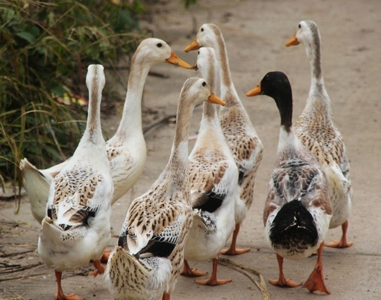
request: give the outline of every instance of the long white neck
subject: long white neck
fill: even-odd
[[[176,126],[175,135],[168,164],[167,163],[166,170],[173,174],[172,183],[175,187],[181,188],[185,188],[188,182],[188,139],[190,122],[194,107],[194,104],[189,101],[185,101],[183,94],[178,106],[176,122]]]
[[[324,81],[322,73],[321,61],[320,44],[320,39],[318,33],[319,32],[315,32],[312,40],[310,44],[305,45],[307,56],[310,62],[311,82],[308,100],[307,101],[307,107],[316,106],[316,100],[319,106],[323,105],[326,113],[330,114],[330,100],[327,92],[325,88]]]
[[[282,125],[280,129],[278,146],[277,153],[277,162],[280,162],[285,160],[297,158],[299,155],[300,151],[303,151],[303,146],[297,137],[294,133],[294,132],[291,126],[288,131],[283,125]]]
[[[100,118],[100,109],[102,94],[102,87],[99,86],[99,82],[93,82],[89,90],[89,104],[88,111],[87,124],[86,129],[83,136],[81,140],[86,140],[96,145],[100,143],[104,143],[104,139],[102,134]]]
[[[203,105],[203,111],[202,118],[200,126],[200,133],[205,128],[209,127],[213,127],[217,129],[216,132],[221,132],[221,129],[219,117],[219,106],[218,106],[207,101]],[[213,66],[210,66],[209,70],[215,71],[206,73],[208,74],[203,74],[203,78],[209,83],[212,91],[219,90],[220,86],[220,78],[219,74],[213,73],[218,71],[217,67],[213,70]]]
[[[141,106],[143,91],[147,76],[151,66],[144,63],[144,57],[139,57],[136,53],[132,60],[130,73],[128,83],[128,88],[125,101],[122,118],[120,122],[119,126],[115,135],[123,139],[130,136],[134,134],[142,135],[142,111]]]
[[[219,63],[220,67],[220,88],[221,90],[220,95],[222,99],[226,102],[226,106],[221,109],[225,109],[231,106],[242,105],[239,98],[232,80],[230,70],[228,57],[224,39],[221,33],[218,34],[216,33],[213,47],[216,53],[217,59]]]
[[[204,102],[203,115],[201,120],[200,127],[199,137],[203,134],[204,130],[207,134],[211,133],[206,129],[214,128],[212,129],[215,136],[220,134],[222,135],[222,129],[220,124],[219,115],[219,108],[217,105],[206,102]],[[210,137],[206,136],[207,140],[208,139],[215,137]],[[198,137],[197,142],[199,139]]]

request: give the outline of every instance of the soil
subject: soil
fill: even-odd
[[[381,2],[377,0],[340,0],[336,1],[276,0],[239,1],[235,0],[205,1],[201,0],[187,11],[180,0],[169,0],[146,4],[152,17],[140,25],[151,30],[154,36],[166,40],[179,56],[190,63],[195,63],[196,53],[186,53],[182,51],[193,39],[200,25],[211,22],[220,26],[226,41],[233,81],[239,94],[264,145],[264,156],[256,177],[255,199],[241,230],[238,242],[239,246],[252,248],[250,252],[229,259],[259,271],[266,279],[278,277],[278,268],[275,256],[265,240],[262,219],[262,213],[267,193],[268,182],[274,165],[279,131],[279,116],[274,102],[266,96],[246,98],[245,93],[256,85],[268,71],[280,70],[287,74],[293,87],[294,103],[294,115],[298,116],[304,107],[310,84],[310,69],[303,46],[285,48],[284,43],[293,35],[300,20],[311,19],[318,24],[322,38],[322,64],[326,87],[331,99],[332,110],[337,124],[345,140],[350,160],[354,200],[348,235],[354,246],[341,250],[325,248],[323,254],[324,276],[332,299],[380,299],[381,289],[379,276],[381,272],[381,239],[378,225],[381,208],[377,187],[380,183],[381,154],[381,105],[379,101],[381,94]],[[14,202],[0,201],[0,299],[53,299],[56,288],[54,272],[44,266],[37,253],[36,247],[40,225],[32,218],[28,197],[23,197],[19,214],[13,214]],[[145,171],[133,189],[113,206],[112,226],[114,235],[118,234],[130,201],[147,190],[160,173],[168,160],[174,131],[174,122],[167,122],[152,129],[145,134],[148,151],[148,156]],[[144,96],[145,126],[158,119],[175,114],[179,93],[183,83],[189,76],[200,76],[195,72],[160,64],[152,70],[165,76],[148,76]],[[219,278],[233,278],[232,283],[216,287],[199,286],[193,279],[180,277],[171,299],[261,299],[261,294],[257,287],[244,275],[226,267],[219,266]],[[68,293],[76,293],[88,299],[112,299],[102,275],[91,279],[86,275],[91,266],[63,274],[63,288]],[[297,281],[305,281],[314,267],[316,256],[300,261],[284,260],[285,275]],[[285,289],[266,284],[272,299],[288,299],[299,300],[319,297],[301,288]],[[112,133],[121,118],[119,113],[103,120],[103,125]],[[195,110],[190,133],[196,134],[201,115],[201,106]],[[191,262],[191,266],[210,272],[212,268],[211,262],[195,263]],[[339,239],[341,233],[340,227],[329,231],[327,240]],[[121,71],[120,77],[127,83],[127,74]],[[116,237],[112,238],[109,246],[115,245]]]

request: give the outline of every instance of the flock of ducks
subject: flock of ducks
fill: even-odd
[[[89,65],[86,81],[89,92],[89,106],[86,130],[73,156],[64,162],[49,169],[39,170],[24,159],[20,163],[25,187],[30,198],[33,216],[42,225],[38,242],[38,252],[45,265],[55,270],[57,289],[54,299],[79,300],[81,296],[63,293],[61,282],[62,272],[85,266],[91,261],[95,268],[89,275],[103,274],[114,299],[170,299],[179,275],[205,277],[206,273],[190,267],[188,261],[213,261],[213,270],[209,278],[196,280],[198,284],[217,285],[229,283],[232,279],[217,279],[218,255],[237,255],[249,252],[249,248],[238,249],[236,243],[240,227],[253,201],[255,177],[263,155],[263,146],[233,84],[224,38],[219,27],[214,24],[204,24],[200,28],[195,39],[184,51],[198,50],[197,63],[192,66],[178,58],[165,41],[153,37],[142,41],[133,56],[127,94],[121,122],[114,136],[106,142],[101,133],[100,106],[105,79],[103,65]],[[316,23],[302,20],[294,36],[285,45],[304,44],[311,67],[311,86],[305,110],[293,125],[292,118],[292,89],[287,77],[283,72],[269,72],[257,87],[247,92],[247,96],[266,95],[274,99],[280,114],[280,133],[275,167],[270,179],[268,196],[264,207],[263,218],[266,237],[271,248],[275,251],[279,268],[279,278],[268,280],[272,285],[294,287],[302,284],[285,277],[283,271],[283,259],[303,259],[317,252],[317,261],[313,271],[302,286],[313,292],[330,293],[324,282],[322,259],[323,246],[343,248],[352,246],[346,237],[352,194],[349,166],[343,139],[333,121],[329,98],[324,85],[320,57],[320,36]],[[166,62],[188,69],[199,69],[203,78],[191,77],[185,81],[179,96],[175,134],[168,163],[157,179],[145,193],[132,201],[128,208],[117,243],[111,251],[105,251],[110,239],[111,206],[135,184],[143,170],[146,158],[146,148],[142,130],[141,103],[144,86],[150,67]],[[194,107],[203,102],[203,114],[197,139],[192,151],[188,154],[189,127]],[[342,226],[343,234],[339,241],[324,243],[327,229]],[[231,236],[232,240],[229,248],[223,249]],[[101,261],[107,261],[106,268]]]

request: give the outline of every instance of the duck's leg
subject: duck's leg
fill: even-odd
[[[62,272],[58,271],[55,270],[55,274],[57,285],[57,292],[55,295],[55,300],[83,300],[83,298],[73,293],[74,294],[64,294],[61,284]]]
[[[348,242],[346,237],[348,226],[348,220],[342,224],[342,236],[340,240],[341,241],[333,241],[326,243],[324,243],[324,246],[334,248],[344,248],[351,247],[353,244],[353,242]]]
[[[109,257],[113,249],[107,249],[109,250],[104,250],[101,260],[101,263],[106,264],[107,264]]]
[[[217,271],[218,261],[218,257],[213,259],[213,271],[211,277],[208,279],[201,280],[201,279],[196,280],[195,282],[202,285],[208,285],[212,286],[221,285],[228,283],[232,281],[232,279],[217,279]]]
[[[236,243],[238,235],[240,228],[240,224],[237,223],[234,230],[231,244],[229,248],[221,251],[220,254],[227,255],[238,255],[246,253],[250,251],[250,248],[236,248]]]
[[[285,287],[297,287],[301,285],[301,283],[299,283],[290,279],[286,279],[283,272],[283,257],[277,254],[276,254],[279,270],[279,277],[277,280],[273,279],[269,279],[269,283],[276,286]]]
[[[184,259],[183,267],[180,273],[180,275],[188,277],[195,277],[206,276],[207,274],[207,272],[203,272],[196,269],[191,269],[189,266],[188,262]]]
[[[94,264],[95,269],[94,271],[90,271],[89,274],[89,275],[93,275],[95,277],[100,274],[103,274],[105,272],[105,268],[101,262],[100,260],[96,260],[98,261],[93,261],[93,266]]]
[[[170,294],[168,293],[164,293],[162,299],[163,300],[170,300]]]
[[[323,274],[322,257],[323,243],[321,243],[321,244],[318,251],[318,258],[315,266],[313,271],[310,275],[306,282],[303,285],[303,287],[307,288],[311,293],[315,291],[319,291],[327,294],[331,294],[330,293],[326,287],[324,281]]]

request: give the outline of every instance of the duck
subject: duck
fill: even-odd
[[[184,252],[184,265],[180,275],[195,277],[207,275],[207,273],[189,267],[188,260],[197,261],[206,261],[212,258],[213,266],[213,272],[209,278],[195,280],[198,284],[215,286],[229,283],[233,279],[217,279],[218,255],[233,232],[235,225],[234,209],[239,197],[238,170],[233,157],[224,137],[219,120],[218,106],[204,101],[202,118],[196,142],[188,158],[191,205],[194,213],[193,225],[190,230]],[[203,47],[198,50],[197,62],[195,66],[201,72],[202,76],[209,84],[213,91],[219,83],[218,62],[213,48]]]
[[[142,195],[132,201],[125,218],[118,241],[110,255],[106,269],[105,278],[114,299],[143,299],[154,300],[158,299],[169,300],[173,291],[183,263],[184,255],[184,248],[193,220],[193,215],[190,200],[188,168],[188,139],[190,122],[194,107],[204,101],[208,101],[223,105],[223,101],[214,95],[206,81],[201,78],[191,77],[186,80],[181,90],[177,112],[175,134],[169,159],[165,168],[149,189]]]
[[[287,287],[298,287],[301,283],[285,278],[283,271],[283,259],[298,260],[306,258],[317,252],[317,261],[313,271],[303,285],[311,292],[319,291],[330,295],[324,281],[322,259],[322,254],[324,242],[332,215],[332,208],[330,203],[327,179],[318,161],[301,142],[295,134],[292,123],[292,109],[293,103],[291,86],[287,76],[282,72],[268,72],[257,87],[247,92],[246,96],[266,95],[274,99],[279,111],[281,122],[275,167],[272,173],[269,185],[269,190],[264,209],[263,216],[266,238],[271,248],[275,251],[279,269],[279,279],[269,279],[270,283],[276,286]]]
[[[100,261],[104,251],[108,244],[111,237],[110,217],[111,213],[111,201],[114,190],[110,169],[110,165],[107,157],[105,141],[102,134],[100,116],[100,107],[103,88],[105,84],[104,69],[102,65],[89,65],[86,79],[86,83],[89,90],[89,105],[86,129],[72,157],[62,169],[54,178],[51,184],[45,216],[42,223],[38,241],[38,254],[46,266],[54,269],[57,285],[57,292],[54,299],[61,300],[79,300],[83,298],[75,294],[65,294],[61,284],[62,272],[76,269],[87,265],[92,260],[96,269],[88,274],[96,276],[103,273],[105,268]]]
[[[236,224],[233,232],[232,241],[229,248],[222,250],[221,254],[230,255],[238,255],[249,252],[251,248],[236,248],[237,240],[241,225],[247,214],[250,208],[254,198],[254,193],[255,177],[263,155],[263,145],[241,101],[233,83],[230,71],[227,51],[224,38],[220,29],[216,24],[208,23],[201,26],[198,31],[196,38],[183,50],[186,52],[198,49],[202,47],[211,47],[215,50],[220,68],[220,97],[228,104],[220,109],[220,121],[223,133],[234,158],[239,171],[238,183],[240,187],[240,196],[235,208],[235,216]]]
[[[147,38],[140,43],[132,58],[131,66],[126,97],[122,117],[117,130],[113,137],[108,140],[106,144],[107,153],[110,163],[114,186],[113,204],[121,197],[130,190],[137,181],[142,173],[145,165],[146,157],[146,143],[143,135],[141,106],[144,87],[150,68],[161,63],[167,63],[187,69],[192,69],[191,65],[180,59],[165,41],[155,38]],[[24,186],[30,198],[32,214],[40,224],[45,215],[45,210],[49,192],[49,187],[52,179],[67,162],[62,163],[56,167],[55,173],[49,173],[39,170],[24,158],[20,164],[20,168],[23,175]]]
[[[286,42],[286,46],[294,46],[302,43],[305,47],[308,59],[310,63],[311,77],[311,83],[309,93],[304,110],[295,123],[295,133],[302,142],[317,158],[322,165],[328,179],[329,187],[329,193],[333,211],[333,216],[331,220],[330,228],[342,227],[342,235],[340,240],[333,241],[325,243],[325,246],[336,248],[346,248],[352,246],[354,243],[347,240],[347,232],[349,224],[348,220],[351,214],[352,206],[352,197],[353,193],[350,174],[350,165],[344,140],[334,120],[331,105],[331,101],[326,89],[322,72],[320,43],[321,39],[319,29],[315,22],[308,20],[299,22],[297,32]]]

